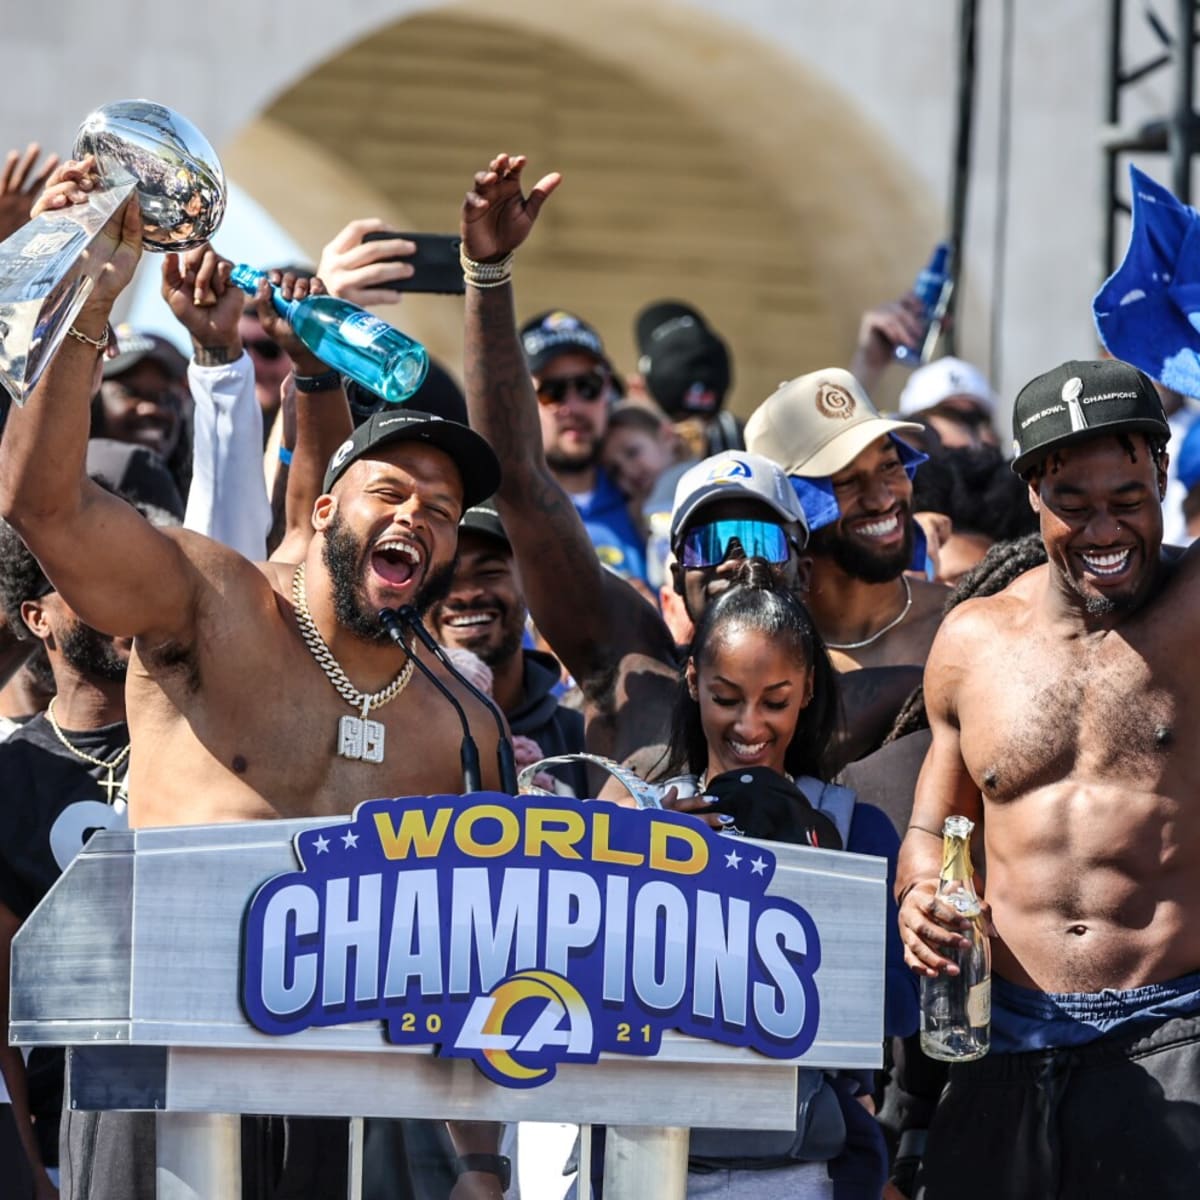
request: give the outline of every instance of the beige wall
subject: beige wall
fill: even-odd
[[[128,95],[149,95],[190,115],[309,246],[317,244],[319,219],[371,198],[406,219],[445,228],[466,173],[498,143],[522,147],[569,177],[519,271],[523,312],[543,302],[575,305],[597,318],[621,359],[630,353],[628,318],[637,305],[660,291],[685,290],[731,335],[739,357],[742,407],[783,374],[844,356],[858,307],[905,284],[925,255],[945,205],[953,125],[955,5],[949,0],[906,6],[890,0],[489,0],[444,4],[405,0],[259,0],[207,0],[203,6],[151,6],[139,0],[59,0],[55,5],[10,3],[3,14],[7,101],[0,111],[0,147],[35,137],[64,148],[83,114],[98,103]],[[1006,394],[1038,369],[1094,348],[1088,304],[1098,280],[1102,8],[1095,0],[1014,0],[1016,40],[1010,209],[1002,352],[992,367]],[[988,365],[996,206],[1000,12],[998,4],[982,4],[977,145],[968,255],[969,293],[960,331],[966,353]],[[261,155],[246,169],[238,152],[288,135],[297,161],[326,163],[342,195],[271,194],[271,175],[291,179],[293,163]],[[453,342],[453,310],[423,312],[413,304],[413,318],[443,355]],[[336,101],[358,89],[353,128],[337,125]],[[1166,80],[1146,85],[1142,113],[1166,101]],[[372,58],[382,78],[377,85],[355,71]],[[365,124],[375,131],[371,144],[349,135]],[[254,125],[270,111],[275,133]]]

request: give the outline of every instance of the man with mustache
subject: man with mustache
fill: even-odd
[[[582,713],[559,704],[553,690],[560,677],[559,665],[551,655],[522,647],[527,610],[512,547],[495,506],[489,501],[468,510],[460,524],[458,556],[445,598],[432,607],[429,626],[443,645],[467,650],[477,655],[492,671],[492,695],[503,712],[516,741],[518,765],[527,765],[520,752],[524,741],[535,744],[537,753],[528,760],[584,750],[584,725]],[[582,778],[574,779],[576,794],[583,795],[587,785]]]
[[[991,1052],[975,1063],[954,1064],[930,1129],[917,1195],[927,1200],[963,1195],[964,1172],[970,1171],[970,1194],[983,1200],[1141,1196],[1191,1198],[1200,1186],[1200,1026],[1200,810],[1196,806],[1197,744],[1189,729],[1200,698],[1195,652],[1200,557],[1162,546],[1170,427],[1151,381],[1126,362],[1067,362],[1025,385],[1013,408],[1014,470],[1026,481],[1048,560],[995,595],[963,603],[946,617],[925,669],[925,699],[932,734],[897,872],[901,933],[910,967],[925,977],[956,973],[964,919],[936,899],[944,818],[957,813],[975,821],[984,852],[983,896],[992,926]]]
[[[87,624],[110,635],[133,639],[126,693],[130,733],[129,818],[138,827],[346,813],[358,800],[380,795],[435,794],[461,790],[460,729],[454,712],[377,622],[380,608],[431,604],[449,581],[462,511],[492,494],[499,482],[498,463],[485,442],[465,426],[406,411],[377,413],[340,446],[327,465],[312,514],[313,536],[293,560],[256,563],[199,534],[154,529],[127,506],[89,481],[83,471],[92,376],[113,304],[132,278],[143,248],[137,199],[123,205],[91,246],[97,279],[62,345],[24,407],[12,413],[0,446],[0,509],[39,559],[55,589]],[[484,788],[497,788],[495,724],[480,704],[463,697],[480,751]],[[293,340],[289,345],[298,390],[341,392],[340,378]],[[479,1196],[499,1196],[498,1179],[472,1171],[462,1187]],[[494,1132],[467,1132],[459,1151],[494,1150]],[[311,435],[307,405],[298,412],[298,440]],[[449,688],[457,686],[438,664],[430,663]],[[87,164],[70,164],[78,175],[88,174]]]
[[[842,669],[924,663],[939,623],[946,594],[944,586],[908,577],[919,530],[911,511],[912,485],[909,473],[922,458],[897,436],[920,426],[882,418],[849,371],[832,367],[786,382],[754,412],[745,429],[748,448],[780,464],[801,490],[815,532],[810,546],[814,564],[807,603],[836,664]]]

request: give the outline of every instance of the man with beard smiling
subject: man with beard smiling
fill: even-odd
[[[1025,386],[1014,409],[1014,468],[1027,482],[1048,559],[995,596],[965,602],[946,617],[930,655],[924,689],[932,736],[897,874],[901,933],[910,967],[924,976],[952,973],[964,920],[936,900],[944,818],[959,813],[979,824],[986,861],[983,895],[992,922],[991,1053],[975,1063],[954,1065],[930,1129],[917,1195],[929,1200],[962,1195],[963,1171],[970,1171],[972,1197],[1193,1197],[1200,1186],[1200,885],[1200,753],[1187,728],[1200,702],[1195,652],[1200,555],[1162,547],[1162,510],[1170,429],[1152,382],[1126,363],[1068,362]]]
[[[474,652],[493,672],[493,695],[515,737],[533,740],[541,757],[577,752],[584,750],[584,724],[581,712],[561,706],[552,692],[560,677],[558,662],[549,654],[521,648],[527,611],[511,544],[496,509],[490,502],[467,510],[460,525],[458,557],[446,596],[431,609],[430,624],[440,643]],[[582,795],[587,786],[582,778],[572,780],[577,795]]]
[[[896,435],[920,426],[881,417],[850,372],[831,367],[786,382],[755,411],[745,429],[748,448],[780,464],[800,489],[814,529],[812,541],[813,569],[808,601],[815,621],[837,665],[842,669],[924,663],[939,622],[947,591],[943,586],[907,576],[913,559],[917,528],[911,512],[912,483],[909,473],[922,458]]]

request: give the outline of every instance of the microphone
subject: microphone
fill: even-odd
[[[492,698],[478,688],[460,672],[443,648],[426,628],[416,608],[411,605],[405,605],[398,610],[398,616],[457,681],[461,683],[491,714],[496,725],[498,736],[497,754],[502,790],[510,795],[518,795],[517,774],[513,746],[508,734],[502,713]]]
[[[414,652],[406,642],[397,615],[392,609],[384,608],[378,613],[381,624],[395,643],[405,650],[412,662],[449,702],[456,711],[462,730],[460,757],[462,765],[464,794],[481,791],[482,787],[478,749],[472,736],[466,715],[459,701],[437,676]]]

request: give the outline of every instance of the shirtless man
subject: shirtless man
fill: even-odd
[[[523,196],[520,178],[526,159],[502,154],[476,176],[462,213],[463,252],[468,257],[465,348],[466,395],[472,424],[496,450],[505,471],[496,502],[513,545],[533,619],[550,646],[583,688],[589,750],[623,761],[638,753],[633,765],[642,772],[651,766],[665,745],[681,664],[673,637],[658,612],[625,582],[600,567],[576,510],[551,473],[542,452],[537,403],[516,329],[513,291],[508,281],[509,259],[530,234],[542,206],[561,181],[559,174],[546,175]],[[858,687],[843,696],[851,734],[844,741],[843,757],[853,758],[880,742],[902,700],[917,680],[913,672],[865,676]],[[785,584],[803,596],[810,564],[798,526],[780,516],[753,487],[740,488],[734,467],[727,478],[729,507],[705,504],[703,522],[746,517],[774,524],[790,535],[776,567]],[[731,555],[698,567],[673,569],[673,586],[694,621],[712,597],[725,587],[741,550],[733,546]],[[687,529],[673,525],[672,539],[679,542]]]
[[[183,530],[159,530],[85,477],[84,463],[93,370],[113,303],[131,279],[142,250],[137,203],[124,204],[90,250],[104,265],[70,332],[25,407],[13,411],[0,446],[0,510],[33,550],[56,590],[84,622],[110,635],[134,638],[126,692],[130,732],[129,811],[131,824],[139,827],[346,813],[368,797],[460,791],[460,729],[455,714],[378,625],[379,608],[430,604],[450,579],[461,513],[496,490],[500,475],[492,450],[465,426],[404,411],[379,414],[358,429],[331,458],[312,517],[314,533],[298,561],[254,564],[223,545]],[[496,728],[482,707],[466,699],[487,787],[496,788]],[[472,1171],[454,1195],[499,1196],[497,1178]],[[494,1133],[475,1139],[469,1130],[459,1150],[494,1149]],[[320,380],[327,370],[316,358],[296,371]]]
[[[895,435],[921,427],[881,417],[855,378],[840,368],[827,368],[785,383],[755,411],[746,426],[747,448],[779,463],[802,487],[813,530],[813,567],[807,604],[839,670],[924,663],[940,620],[947,593],[944,586],[909,577],[917,528],[911,509],[912,487],[910,473],[923,458]]]
[[[933,735],[897,873],[901,931],[910,967],[927,976],[955,969],[946,955],[959,939],[952,913],[935,902],[943,819],[959,812],[982,826],[986,899],[993,924],[992,1052],[979,1062],[954,1067],[929,1134],[919,1194],[925,1197],[1195,1197],[1200,1184],[1200,965],[1200,811],[1195,803],[1200,750],[1187,725],[1200,704],[1195,648],[1200,559],[1163,552],[1161,499],[1166,487],[1168,424],[1150,380],[1125,363],[1069,362],[1027,384],[1015,401],[1015,470],[1027,480],[1049,561],[995,596],[965,602],[945,619],[926,668],[925,697]]]

